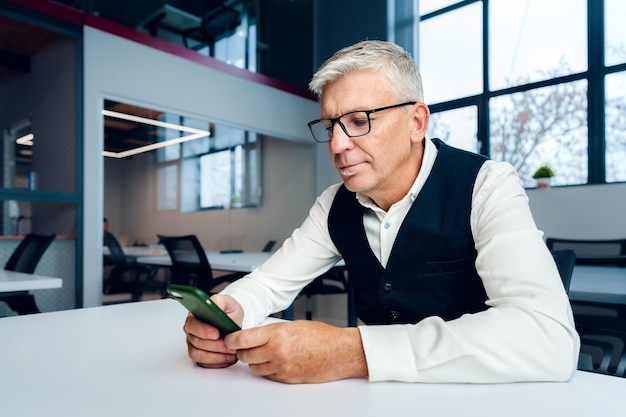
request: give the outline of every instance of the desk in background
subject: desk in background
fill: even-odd
[[[62,288],[62,279],[18,272],[3,270],[5,269],[0,269],[0,293],[5,292],[25,291],[47,289]]]
[[[600,304],[621,305],[626,306],[626,267],[614,266],[586,265],[576,265],[573,271],[569,294],[569,298],[575,302],[581,302],[602,305]]]
[[[22,315],[27,314],[37,313],[41,311],[34,297],[30,292],[32,290],[38,290],[62,288],[62,280],[59,278],[55,278],[27,273],[6,270],[0,268],[0,302],[7,304],[7,310],[12,313],[4,313],[0,314],[1,317],[7,314],[18,314]],[[0,346],[0,355],[2,351]]]
[[[192,364],[188,358],[182,327],[187,311],[174,300],[167,299],[0,319],[1,348],[0,367],[4,376],[0,381],[0,396],[3,414],[11,417],[56,416],[70,417],[133,416],[165,417],[202,415],[217,416],[307,416],[378,417],[383,415],[404,416],[480,416],[567,417],[614,416],[623,414],[626,379],[578,371],[570,383],[448,384],[370,383],[361,378],[322,384],[290,385],[273,382],[254,375],[244,364],[217,370],[203,369]]]
[[[128,257],[133,258],[145,256],[160,256],[167,255],[166,251],[160,244],[155,246],[126,246],[122,247],[124,254]],[[110,253],[108,246],[103,246],[103,255],[108,256]]]
[[[217,270],[233,272],[251,272],[269,258],[272,254],[268,252],[242,252],[232,253],[206,252],[207,257],[212,269]],[[161,267],[171,265],[171,258],[166,254],[164,255],[142,256],[137,257],[136,262]]]

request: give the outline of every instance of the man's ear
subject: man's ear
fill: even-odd
[[[425,138],[429,120],[430,114],[429,109],[426,104],[422,102],[419,102],[414,105],[413,112],[413,128],[411,134],[411,140],[416,143],[421,141]]]

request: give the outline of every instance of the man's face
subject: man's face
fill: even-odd
[[[419,169],[422,153],[421,141],[424,137],[429,112],[423,103],[376,112],[370,115],[371,129],[367,135],[353,138],[347,136],[338,124],[334,125],[332,140],[328,143],[328,150],[336,168],[347,188],[352,191],[359,192],[371,198],[381,207],[392,204],[404,195],[414,181]],[[342,77],[327,85],[324,89],[321,101],[321,118],[335,118],[352,111],[373,109],[401,103],[389,90],[387,80],[376,70],[361,70]]]

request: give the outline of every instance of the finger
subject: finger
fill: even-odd
[[[231,296],[215,294],[216,295],[211,296],[211,300],[219,307],[234,321],[240,326],[241,326],[243,318],[243,310],[240,304],[233,298]]]
[[[267,344],[271,336],[272,330],[271,331],[273,325],[268,325],[266,326],[262,326],[245,330],[237,331],[226,336],[224,339],[226,345],[229,349],[238,350],[255,348]]]
[[[231,353],[225,353],[208,351],[196,348],[192,344],[188,342],[188,355],[193,362],[204,368],[221,368],[230,366],[237,362],[237,358],[235,354]]]
[[[220,339],[220,334],[219,329],[209,324],[202,322],[189,313],[185,321],[183,328],[184,332],[188,335],[192,335],[202,339],[212,340],[216,340]]]
[[[201,338],[191,334],[187,334],[187,344],[197,349],[209,352],[212,352],[228,354],[236,354],[236,351],[227,347],[223,339],[214,340],[206,339]]]

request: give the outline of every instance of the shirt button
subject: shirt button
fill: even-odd
[[[394,320],[398,318],[398,315],[396,311],[390,311],[389,313],[389,317]]]
[[[388,293],[392,291],[392,284],[388,282],[386,282],[383,286],[383,291]]]
[[[386,222],[385,224],[384,222],[384,227],[385,229],[389,229],[391,227],[390,223]]]

